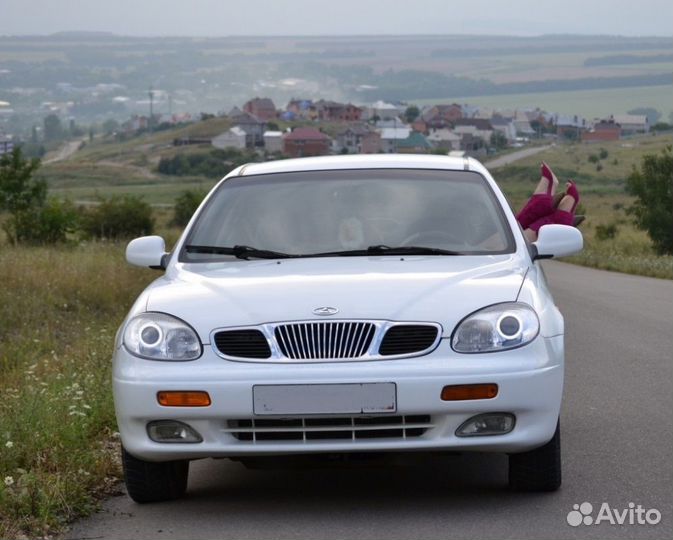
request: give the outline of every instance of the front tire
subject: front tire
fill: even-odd
[[[548,492],[557,490],[561,485],[562,479],[560,435],[560,421],[557,425],[553,438],[547,443],[540,447],[530,451],[509,456],[509,487],[518,491],[527,491]]]
[[[150,462],[139,459],[131,455],[122,446],[122,460],[125,484],[130,497],[137,503],[144,503],[165,501],[177,499],[183,496],[186,490],[189,470],[189,461]]]

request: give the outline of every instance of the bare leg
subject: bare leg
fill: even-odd
[[[531,229],[525,229],[524,231],[524,235],[526,239],[530,242],[535,242],[537,239],[537,232]]]
[[[541,169],[542,174],[534,193],[526,204],[516,216],[517,220],[524,230],[528,229],[532,223],[541,218],[554,212],[553,201],[553,196],[558,184],[558,180],[549,167],[543,163]]]
[[[573,197],[569,195],[565,195],[562,199],[558,206],[558,209],[563,211],[570,212],[572,211],[575,200]]]
[[[548,181],[545,177],[541,177],[539,182],[533,194],[543,194],[547,193],[548,185]]]

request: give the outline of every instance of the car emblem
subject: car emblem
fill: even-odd
[[[318,307],[313,310],[314,315],[324,316],[328,316],[333,315],[339,312],[339,308],[329,307]]]

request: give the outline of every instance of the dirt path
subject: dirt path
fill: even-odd
[[[52,156],[44,160],[44,164],[47,164],[67,160],[79,149],[81,144],[85,139],[76,139],[78,140],[69,141],[57,150],[55,152]]]

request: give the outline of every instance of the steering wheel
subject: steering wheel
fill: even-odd
[[[410,235],[401,242],[401,246],[425,245],[429,244],[435,246],[438,244],[442,245],[446,243],[463,247],[467,246],[466,245],[465,241],[452,233],[445,230],[435,229],[430,229],[428,230],[420,231]],[[419,242],[422,238],[423,242]]]

